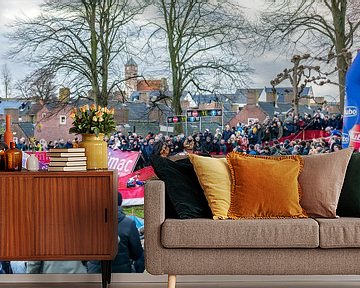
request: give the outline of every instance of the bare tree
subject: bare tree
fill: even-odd
[[[257,31],[261,38],[262,44],[267,48],[271,48],[285,43],[304,48],[313,51],[317,48],[319,54],[326,52],[341,55],[345,50],[350,51],[354,44],[356,39],[354,37],[355,33],[359,31],[360,21],[359,17],[351,17],[349,12],[358,7],[358,1],[352,0],[303,0],[299,1],[279,0],[271,4],[262,15],[260,24]],[[342,110],[344,106],[345,90],[345,77],[348,66],[345,56],[336,58],[336,65],[338,72],[338,77],[340,101],[340,106]]]
[[[55,101],[56,95],[56,87],[54,83],[55,75],[45,69],[41,68],[36,70],[27,76],[23,80],[16,82],[16,87],[24,98],[35,101],[40,101],[45,104],[51,101]]]
[[[273,88],[273,92],[276,100],[276,91],[275,87],[283,82],[288,80],[291,84],[293,91],[293,96],[292,105],[296,116],[299,112],[299,104],[301,99],[309,99],[309,96],[303,94],[304,89],[307,85],[312,83],[317,85],[322,86],[326,84],[332,84],[339,85],[333,82],[329,77],[338,70],[334,69],[331,71],[326,72],[321,70],[321,65],[324,61],[328,62],[332,61],[337,58],[334,54],[330,54],[326,57],[313,57],[309,54],[305,54],[303,55],[294,55],[291,60],[292,64],[292,68],[287,68],[277,75],[275,79],[270,82]],[[337,57],[343,57],[342,54]],[[316,61],[318,65],[316,65],[315,61]],[[312,99],[315,100],[314,96]]]
[[[97,104],[107,105],[110,92],[115,88],[119,81],[112,72],[112,68],[125,52],[127,38],[135,16],[142,12],[145,4],[141,4],[136,0],[101,0],[97,1],[89,0],[47,0],[41,7],[41,15],[34,19],[20,20],[14,24],[15,30],[9,37],[15,45],[10,52],[10,56],[20,58],[32,63],[36,62],[44,69],[56,75],[58,79],[63,78],[66,86],[70,86],[72,92],[87,97],[90,88]]]
[[[10,96],[11,90],[11,86],[12,78],[11,73],[7,65],[8,64],[4,64],[1,71],[1,77],[3,88],[5,93],[5,97],[6,99]]]
[[[178,115],[182,113],[180,98],[185,91],[192,89],[199,91],[213,91],[215,73],[220,73],[224,83],[228,82],[235,86],[243,84],[247,74],[250,70],[246,62],[240,55],[244,52],[243,43],[246,38],[246,22],[241,12],[241,7],[226,0],[220,2],[191,0],[156,0],[155,5],[159,17],[152,22],[157,27],[152,36],[166,42],[167,62],[171,70],[172,100],[172,106],[174,113]]]

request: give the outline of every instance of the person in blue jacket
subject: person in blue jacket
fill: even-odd
[[[122,197],[120,193],[118,193],[118,235],[120,239],[118,246],[118,253],[115,258],[112,262],[111,272],[114,273],[141,273],[145,271],[144,264],[144,252],[141,244],[140,237],[139,233],[136,227],[135,222],[124,214],[121,207],[122,201]],[[101,273],[101,266],[99,261],[88,261],[88,273]]]

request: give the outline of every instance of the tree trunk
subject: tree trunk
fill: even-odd
[[[346,14],[347,0],[332,0],[332,13],[333,21],[335,29],[335,49],[337,54],[341,54],[346,47],[346,33],[345,29],[346,25]],[[338,76],[339,86],[340,107],[340,111],[342,114],[344,110],[345,88],[345,76],[348,68],[346,63],[345,56],[337,57]]]
[[[340,105],[339,110],[340,108],[340,113],[343,113],[344,111],[345,90],[345,80],[346,74],[347,68],[348,70],[347,64],[344,58],[344,56],[340,56],[342,57],[338,57],[337,61],[337,65],[339,69],[338,73],[339,91],[340,101]]]
[[[179,83],[174,83],[173,86],[174,90],[172,98],[172,108],[174,112],[174,115],[181,115],[182,113],[182,111],[180,99],[181,95],[180,88],[178,84]],[[176,123],[174,127],[174,133],[177,135],[183,133],[183,123]]]

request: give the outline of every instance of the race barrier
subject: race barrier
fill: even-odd
[[[286,140],[292,141],[295,140],[299,139],[302,140],[309,140],[314,139],[325,138],[330,136],[330,133],[327,132],[323,130],[304,130],[302,131],[295,135],[295,134],[288,135],[290,136],[283,137],[277,140],[280,143],[285,141]],[[274,141],[270,141],[270,145],[272,145]]]

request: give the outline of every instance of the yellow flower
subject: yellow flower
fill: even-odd
[[[72,112],[69,117],[72,119],[74,119],[76,115],[76,113]]]
[[[86,111],[84,107],[80,107],[79,110],[80,108],[80,112],[84,113]]]
[[[99,105],[98,106],[97,110],[100,111],[102,107]]]
[[[104,106],[102,109],[101,107],[101,112],[104,112],[105,110]]]
[[[87,111],[89,111],[89,105],[87,103],[85,106],[84,104],[84,109]]]
[[[91,104],[90,109],[92,111],[94,111],[96,109],[96,105],[95,104]]]
[[[98,121],[101,122],[105,120],[101,117],[99,117]]]
[[[103,112],[99,111],[94,114],[98,117],[102,117],[103,116]]]
[[[72,111],[73,113],[77,113],[77,108],[75,106]]]
[[[92,120],[95,122],[97,122],[97,117],[95,116],[93,116]]]
[[[109,114],[114,114],[115,110],[116,109],[112,108],[109,110]]]

